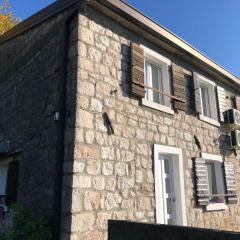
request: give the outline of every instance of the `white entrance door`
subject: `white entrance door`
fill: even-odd
[[[183,225],[187,225],[186,212],[185,192],[184,181],[183,165],[182,150],[178,148],[171,147],[160,145],[154,145],[154,156],[155,188],[156,210],[156,217],[157,223],[164,224]]]
[[[161,156],[160,154],[159,158],[161,175],[162,175],[162,181],[161,179],[162,185],[163,206],[164,222],[166,224],[176,224],[175,218],[176,214],[175,209],[176,209],[175,204],[175,200],[174,183],[173,168],[171,158],[170,156]]]

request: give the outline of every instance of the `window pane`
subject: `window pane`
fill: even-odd
[[[147,61],[145,64],[145,84],[151,87],[152,86],[151,81],[152,83],[152,75],[151,66]],[[146,98],[150,101],[152,101],[152,90],[147,88],[146,89]]]
[[[165,173],[167,174],[171,173],[170,172],[169,160],[168,159],[164,159],[164,163]]]
[[[5,195],[6,186],[7,176],[8,165],[1,165],[0,168],[0,195]]]
[[[218,194],[225,194],[224,183],[224,174],[222,164],[221,162],[215,162],[215,170],[216,174],[217,190]],[[224,196],[220,196],[216,198],[216,203],[217,201],[219,203],[224,202],[225,198]]]
[[[171,185],[170,178],[165,178],[165,183],[166,193],[171,193]]]
[[[170,198],[168,198],[166,199],[167,205],[167,212],[168,214],[172,214],[172,202]]]
[[[156,67],[153,64],[152,67],[152,84],[153,88],[158,89],[162,91],[163,91],[162,82],[162,76],[161,69]],[[158,103],[163,104],[163,96],[162,94],[155,91],[153,91],[153,102],[154,102]]]
[[[215,203],[220,203],[224,202],[225,198],[223,195],[225,193],[224,186],[224,176],[223,172],[222,163],[221,162],[208,160],[206,163],[207,167],[208,176],[209,194],[214,194],[218,196],[210,196],[210,202]]]
[[[145,77],[146,75],[145,80],[146,84],[151,87],[163,91],[162,80],[162,73],[160,68],[151,63],[146,61],[145,66],[145,73],[146,71]],[[146,89],[146,96],[148,100],[152,101],[157,103],[164,104],[163,99],[163,95],[158,92],[154,91],[150,89]]]
[[[209,182],[210,187],[209,189],[211,194],[217,194],[216,180],[216,176],[215,171],[214,163],[207,163],[208,172]]]
[[[209,93],[208,88],[204,86],[201,86],[201,93],[202,101],[203,115],[207,117],[211,117],[210,110]]]

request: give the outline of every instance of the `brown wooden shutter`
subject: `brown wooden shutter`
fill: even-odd
[[[13,161],[9,163],[8,170],[7,180],[6,193],[6,204],[7,206],[11,204],[16,202],[17,198],[17,195],[18,179],[19,161]]]
[[[237,193],[237,187],[235,171],[234,166],[232,163],[228,162],[224,162],[225,180],[226,186],[227,200],[229,204],[237,204],[238,200]]]
[[[181,67],[173,63],[172,66],[173,87],[173,92],[174,96],[175,96],[183,100],[185,102],[182,102],[175,100],[174,103],[176,109],[185,111],[186,109],[186,101],[185,84],[185,78],[183,70]]]
[[[236,104],[236,109],[240,111],[240,96],[236,96],[235,98]]]
[[[195,181],[196,193],[196,197],[197,203],[201,206],[205,206],[209,204],[209,194],[208,183],[207,170],[206,163],[205,159],[201,158],[194,158],[194,171]]]
[[[137,96],[139,97],[143,97],[145,96],[144,79],[144,51],[138,44],[131,42],[131,83],[130,90],[132,94]]]
[[[198,78],[196,74],[196,73],[193,74],[194,86],[194,92],[195,100],[194,98],[195,104],[195,110],[197,114],[201,114],[202,112],[201,96],[200,95],[200,86]]]
[[[218,103],[219,113],[219,117],[220,121],[224,122],[224,117],[223,113],[225,112],[227,108],[226,93],[225,89],[219,86],[217,86],[217,95]]]

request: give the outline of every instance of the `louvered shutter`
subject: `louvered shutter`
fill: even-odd
[[[224,118],[223,114],[226,110],[227,108],[226,93],[225,89],[219,86],[217,86],[217,97],[218,101],[219,115],[220,121],[224,122]]]
[[[236,105],[236,109],[240,111],[240,97],[238,96],[235,97]]]
[[[6,193],[6,204],[7,206],[11,204],[16,202],[17,198],[17,194],[18,180],[19,162],[20,161],[13,161],[9,163],[8,170],[7,180]]]
[[[144,79],[144,51],[138,44],[131,42],[131,83],[130,90],[132,94],[137,96],[139,97],[143,97],[145,96]]]
[[[233,164],[228,162],[224,162],[225,178],[226,187],[227,199],[228,203],[232,204],[236,204],[238,202],[237,191],[237,185],[235,171],[234,166]]]
[[[207,170],[206,163],[205,159],[201,158],[194,158],[194,169],[195,181],[196,193],[197,203],[201,206],[205,206],[209,204],[209,194],[208,183]]]
[[[194,87],[195,104],[195,110],[197,114],[201,114],[202,112],[202,105],[201,100],[200,89],[200,85],[198,77],[196,73],[193,73]]]
[[[173,87],[173,92],[174,96],[175,96],[183,100],[185,102],[182,102],[175,100],[174,104],[176,109],[185,111],[186,109],[186,101],[185,84],[185,79],[183,69],[179,66],[173,63],[172,65],[172,69]]]

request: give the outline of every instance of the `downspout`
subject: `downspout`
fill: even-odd
[[[59,117],[57,131],[57,144],[56,151],[55,170],[55,174],[54,197],[54,204],[53,209],[54,213],[53,224],[53,240],[60,240],[61,226],[61,202],[62,188],[63,170],[63,166],[65,149],[65,131],[66,111],[66,107],[67,75],[67,57],[68,45],[67,47],[68,40],[68,36],[67,21],[63,21],[62,34],[62,42],[61,50],[62,48],[61,57],[60,82],[59,93],[59,109],[56,110],[59,112]]]
[[[63,172],[63,167],[65,151],[65,133],[66,125],[65,127],[67,108],[66,110],[67,98],[67,77],[68,55],[68,47],[69,33],[68,29],[69,23],[73,18],[79,12],[85,1],[83,0],[79,0],[70,12],[64,18],[62,22],[62,28],[61,32],[62,36],[61,47],[62,50],[61,55],[60,83],[59,86],[59,108],[58,110],[59,114],[59,118],[57,130],[57,140],[55,170],[56,168],[55,175],[54,200],[54,204],[53,209],[54,213],[53,222],[53,240],[60,240],[61,234],[61,224],[62,194]]]

